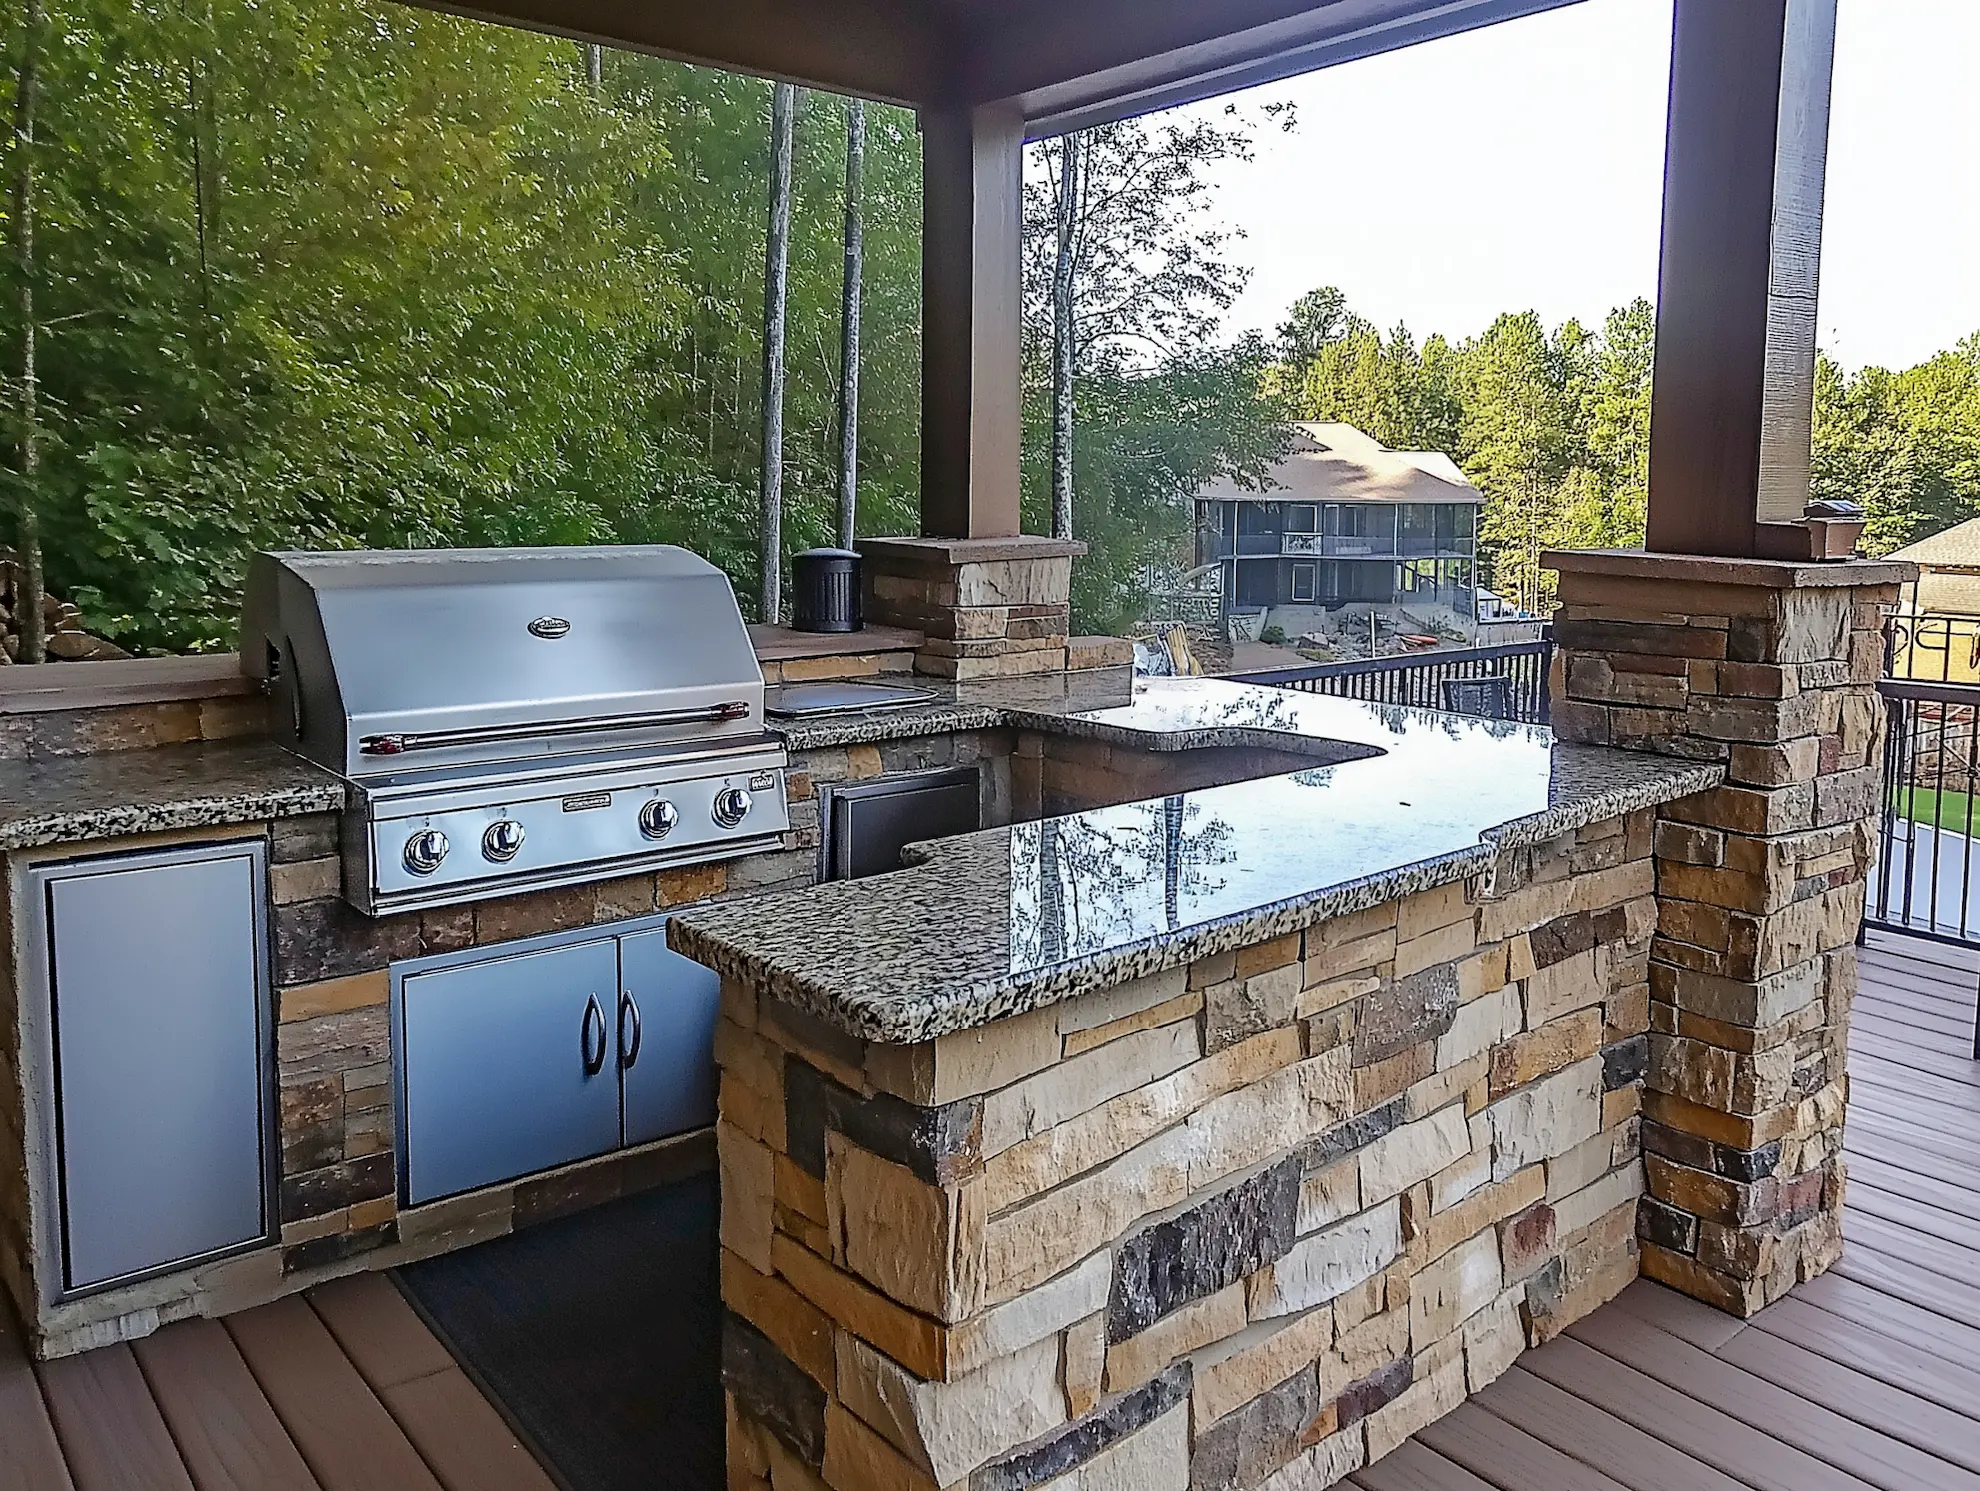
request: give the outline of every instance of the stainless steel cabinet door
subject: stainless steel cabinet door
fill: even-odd
[[[636,1144],[711,1125],[716,1117],[716,1080],[712,1046],[719,1005],[719,977],[712,971],[667,949],[664,928],[624,936],[621,940],[622,1003],[620,1058],[623,1068],[625,1143]]]
[[[620,1144],[619,1076],[614,1033],[619,989],[617,940],[609,938],[408,976],[404,980],[399,1026],[407,1200],[417,1204],[610,1151]]]
[[[264,1240],[270,1233],[266,1187],[266,1014],[261,845],[257,843],[126,857],[32,871],[28,884],[46,895],[46,968],[53,1008],[54,1072],[66,1287],[77,1291]]]

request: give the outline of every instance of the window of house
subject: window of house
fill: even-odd
[[[1312,603],[1316,596],[1316,566],[1311,563],[1295,563],[1291,568],[1291,590],[1292,600],[1297,603]]]
[[[1288,507],[1285,531],[1289,533],[1310,534],[1317,532],[1317,508],[1311,504],[1293,504]]]

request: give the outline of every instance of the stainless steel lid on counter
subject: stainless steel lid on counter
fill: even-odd
[[[762,676],[727,577],[700,557],[671,546],[259,554],[249,567],[241,652],[248,672],[265,680],[276,703],[277,735],[289,748],[348,779],[354,792],[345,830],[345,894],[367,912],[439,904],[771,848],[787,825],[781,746],[765,732]]]

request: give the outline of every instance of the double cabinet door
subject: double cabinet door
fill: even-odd
[[[659,928],[498,954],[403,975],[396,1010],[406,1204],[416,1205],[713,1124],[716,1092],[712,1047],[720,984],[716,974],[670,951]]]

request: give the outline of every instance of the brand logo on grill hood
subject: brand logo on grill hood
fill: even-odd
[[[568,634],[571,629],[571,623],[565,618],[554,616],[542,616],[529,622],[527,629],[533,635],[539,638],[553,640],[562,638]]]

